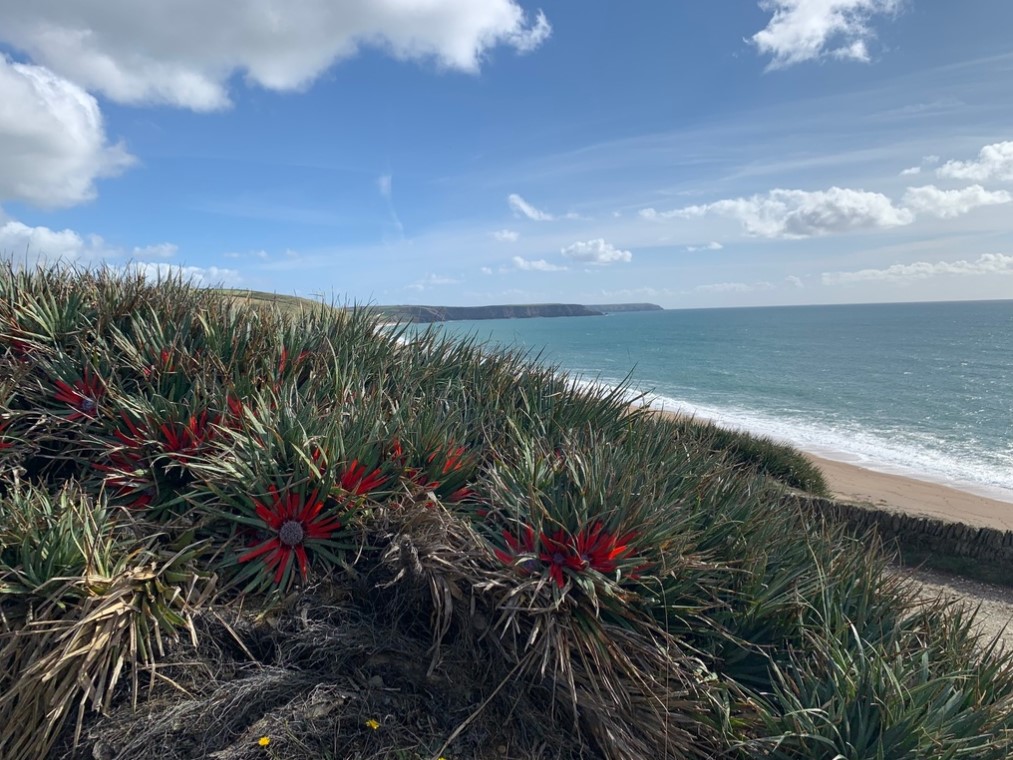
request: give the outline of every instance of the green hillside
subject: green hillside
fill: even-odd
[[[244,289],[231,289],[223,288],[216,291],[237,303],[257,307],[265,307],[279,310],[286,313],[290,313],[321,308],[321,302],[301,297]]]

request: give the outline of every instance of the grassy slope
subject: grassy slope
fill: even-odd
[[[271,308],[289,314],[295,314],[307,310],[311,311],[320,309],[322,305],[320,302],[296,296],[292,296],[245,289],[230,289],[224,288],[217,291],[240,305]]]
[[[914,607],[911,586],[882,572],[887,560],[874,543],[785,505],[775,479],[799,476],[797,452],[629,410],[621,393],[583,394],[552,370],[428,334],[408,346],[377,330],[371,316],[316,309],[250,310],[181,284],[6,271],[0,275],[0,754],[12,760],[58,757],[177,758],[532,757],[936,758],[952,753],[999,760],[1009,755],[1013,688],[1010,656],[982,650],[966,615],[941,603]],[[77,749],[72,736],[78,704],[104,713],[85,712]]]

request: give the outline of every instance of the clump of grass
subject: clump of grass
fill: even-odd
[[[729,461],[756,471],[790,487],[818,496],[830,496],[823,474],[815,464],[792,446],[775,441],[768,437],[721,427],[713,423],[693,419],[679,418],[676,423],[680,430],[680,437],[695,439],[699,444],[727,457]]]
[[[784,485],[821,493],[820,475],[790,448],[690,422],[629,411],[625,389],[585,389],[535,358],[448,339],[436,332],[381,331],[369,310],[257,309],[175,279],[152,284],[135,275],[8,268],[0,274],[0,754],[13,760],[91,756],[188,758],[486,756],[545,757],[1006,757],[1011,748],[1012,656],[976,640],[970,617],[952,605],[917,606],[908,583],[883,573],[887,556],[870,537],[854,538],[785,501]]]

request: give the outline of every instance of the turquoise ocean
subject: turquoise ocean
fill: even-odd
[[[811,453],[873,469],[919,478],[1013,502],[1013,300],[997,301],[676,310],[614,314],[598,317],[544,318],[450,322],[437,329],[531,352],[583,382],[614,386],[626,381],[633,392],[645,392],[650,406],[689,413],[721,424],[782,440]]]

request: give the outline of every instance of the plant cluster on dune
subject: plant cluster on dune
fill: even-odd
[[[870,536],[853,536],[783,498],[787,482],[820,490],[819,477],[791,450],[630,409],[624,389],[586,389],[524,355],[488,352],[473,342],[379,327],[369,311],[308,308],[287,313],[253,309],[179,281],[61,270],[5,271],[0,274],[0,753],[3,758],[461,758],[1007,758],[1013,750],[1013,657],[975,635],[971,615],[944,603],[918,604],[908,583],[883,571],[887,559]]]

